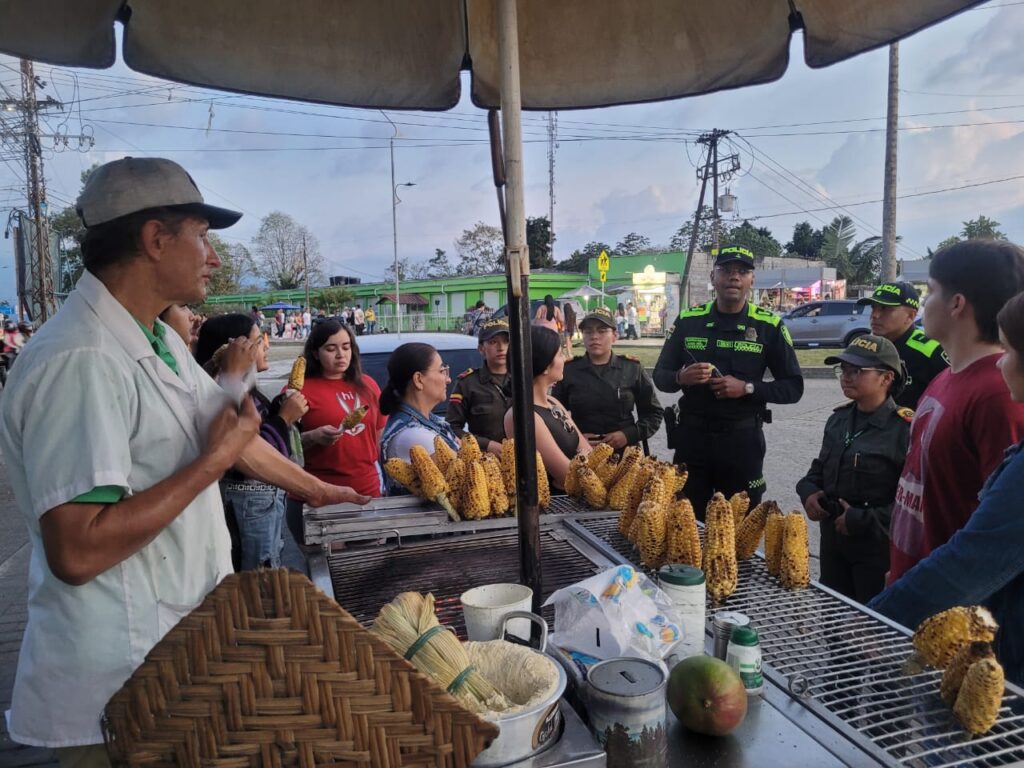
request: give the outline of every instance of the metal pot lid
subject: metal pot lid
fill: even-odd
[[[588,681],[593,688],[602,693],[621,697],[642,696],[652,693],[665,684],[666,676],[663,670],[653,662],[636,658],[617,658],[604,661],[594,666],[589,672]]]

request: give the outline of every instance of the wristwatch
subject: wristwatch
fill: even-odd
[[[754,394],[754,384],[751,382],[746,382],[744,385],[744,392],[746,395],[750,395]]]

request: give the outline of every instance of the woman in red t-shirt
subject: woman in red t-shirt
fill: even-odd
[[[362,372],[358,347],[352,328],[329,319],[314,326],[304,346],[307,369],[302,392],[308,404],[308,412],[304,415],[300,426],[304,451],[304,469],[325,482],[352,487],[359,493],[374,497],[382,496],[382,475],[379,463],[379,437],[385,422],[379,407],[380,390],[375,381]],[[287,515],[289,528],[297,542],[302,543],[302,503],[289,498]],[[341,424],[352,412],[362,407],[368,408],[362,420],[353,427],[342,429]]]

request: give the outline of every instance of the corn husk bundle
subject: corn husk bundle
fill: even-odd
[[[417,669],[435,679],[439,685],[458,699],[461,704],[475,712],[502,712],[510,707],[509,700],[485,678],[472,668],[465,650],[454,633],[440,625],[434,612],[434,598],[432,594],[422,595],[414,591],[400,594],[381,609],[370,630],[398,653],[409,660]]]

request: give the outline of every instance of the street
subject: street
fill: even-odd
[[[776,499],[784,512],[801,508],[793,488],[818,452],[824,424],[832,410],[843,401],[836,381],[829,379],[806,379],[804,396],[800,404],[772,407],[774,422],[765,428],[768,448],[765,469],[767,488],[766,498]],[[15,505],[4,467],[0,464],[0,711],[9,708],[18,652],[26,618],[26,583],[30,551],[27,532]],[[13,745],[7,735],[6,723],[0,721],[0,766],[55,766],[49,750]],[[812,523],[809,527],[812,558],[811,567],[812,577],[817,578],[818,527]],[[651,440],[651,450],[663,458],[669,458],[663,430]],[[270,378],[260,383],[269,389],[278,390],[280,386],[272,369]],[[661,393],[659,398],[666,405],[672,402],[672,397]]]

